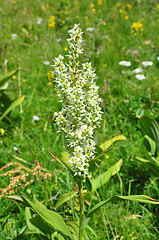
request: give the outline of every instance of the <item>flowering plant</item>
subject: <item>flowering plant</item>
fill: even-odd
[[[80,205],[80,211],[79,222],[71,221],[65,222],[61,216],[61,215],[54,211],[49,210],[34,197],[33,202],[32,202],[23,196],[9,196],[10,199],[23,203],[27,208],[26,212],[27,222],[30,229],[48,239],[66,239],[77,240],[90,239],[86,231],[86,227],[89,221],[95,212],[107,203],[111,201],[128,200],[148,203],[159,204],[159,201],[150,198],[150,197],[142,195],[126,196],[113,196],[110,198],[95,205],[89,212],[84,215],[84,199],[87,180],[89,180],[94,191],[104,184],[115,174],[119,171],[123,160],[120,160],[109,169],[98,177],[91,181],[91,175],[90,166],[96,167],[92,163],[103,157],[112,143],[118,140],[124,140],[125,136],[119,136],[112,139],[103,144],[98,147],[99,151],[99,156],[95,156],[96,152],[95,143],[93,139],[94,130],[99,126],[102,115],[100,104],[100,99],[98,93],[98,88],[95,83],[95,73],[91,66],[91,63],[85,63],[81,64],[79,58],[83,51],[82,48],[82,31],[76,23],[73,29],[69,31],[70,35],[70,39],[68,41],[70,48],[68,58],[68,63],[64,63],[64,57],[60,55],[54,61],[56,87],[62,104],[62,110],[58,113],[56,113],[56,122],[59,127],[59,131],[64,131],[66,138],[66,143],[69,153],[68,161],[61,159],[48,150],[55,160],[59,161],[68,171],[78,186],[77,190],[63,195],[55,205],[56,209],[71,198],[75,196],[79,199]]]

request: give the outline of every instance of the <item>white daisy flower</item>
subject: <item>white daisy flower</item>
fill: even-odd
[[[40,120],[41,119],[37,116],[33,116],[33,120],[36,122]]]
[[[127,66],[131,66],[131,62],[127,61],[123,61],[125,60],[121,61],[120,60],[119,65],[129,67]]]
[[[135,77],[139,80],[144,80],[145,78],[145,76],[141,74],[137,74]]]
[[[17,38],[17,34],[15,32],[14,34],[13,32],[12,37],[13,40]]]
[[[43,19],[42,18],[38,18],[37,21],[38,26],[39,25],[42,24]]]
[[[44,65],[50,65],[50,61],[44,61]]]
[[[136,74],[143,72],[143,69],[141,68],[137,68],[132,71],[132,72]]]
[[[152,66],[153,64],[153,62],[149,61],[144,61],[143,60],[142,65],[146,67],[148,66]]]

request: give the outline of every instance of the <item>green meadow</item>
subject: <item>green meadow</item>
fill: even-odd
[[[97,146],[96,152],[101,155],[100,160],[95,161],[93,168],[94,173],[92,182],[97,176],[101,176],[103,183],[92,192],[89,184],[85,184],[84,216],[97,204],[115,195],[125,196],[138,195],[146,195],[159,201],[159,75],[159,4],[157,0],[136,0],[132,1],[120,0],[87,0],[83,1],[75,0],[0,0],[0,125],[0,239],[20,240],[57,239],[71,239],[60,235],[44,236],[32,228],[26,216],[27,212],[24,205],[16,201],[12,201],[7,197],[13,195],[24,196],[32,201],[33,196],[50,210],[60,214],[66,223],[72,220],[78,222],[80,214],[80,202],[78,198],[78,183],[74,182],[67,170],[51,156],[47,149],[64,161],[69,159],[65,144],[65,134],[58,131],[55,114],[61,110],[62,106],[57,95],[58,91],[55,80],[54,59],[60,54],[64,56],[68,54],[69,48],[68,44],[69,32],[76,22],[83,31],[83,54],[81,58],[81,62],[91,62],[96,74],[95,82],[99,87],[99,95],[101,99],[102,117],[101,126],[94,133],[94,139]],[[95,212],[86,229],[87,237],[73,239],[110,240],[155,240],[159,239],[159,209],[158,205],[123,200],[110,202]],[[102,179],[103,174],[118,162],[121,163],[117,170],[109,172],[109,176]],[[61,200],[65,193],[70,193],[68,199]],[[106,151],[103,156],[101,150]]]

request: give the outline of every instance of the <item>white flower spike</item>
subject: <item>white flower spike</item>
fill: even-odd
[[[71,38],[67,39],[69,46],[68,64],[63,63],[64,57],[60,55],[54,60],[55,78],[56,86],[58,95],[63,108],[56,116],[56,122],[59,127],[59,131],[64,131],[66,135],[67,145],[72,151],[69,161],[69,163],[73,170],[75,175],[91,177],[88,170],[89,166],[89,159],[94,157],[95,147],[95,143],[93,139],[93,134],[95,129],[100,125],[101,121],[102,113],[100,105],[101,100],[98,94],[98,86],[96,86],[95,81],[96,75],[90,63],[85,63],[81,64],[78,57],[83,53],[82,44],[83,43],[82,36],[82,32],[79,25],[75,24],[73,29],[69,30],[70,37]]]

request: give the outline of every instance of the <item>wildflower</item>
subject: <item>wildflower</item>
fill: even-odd
[[[49,70],[47,74],[49,82],[50,81],[53,79],[54,79],[54,72],[50,70]]]
[[[120,60],[119,65],[126,66],[126,67],[131,66],[131,62],[127,61],[123,61],[125,60],[121,61]]]
[[[41,119],[37,116],[33,116],[33,120],[36,122],[40,120]]]
[[[132,33],[135,33],[143,31],[143,24],[139,22],[134,22],[131,26],[132,30],[133,28]]]
[[[44,65],[50,65],[50,61],[44,61]]]
[[[143,60],[142,65],[146,67],[149,66],[153,65],[153,62],[149,61],[144,61]]]
[[[139,80],[144,80],[145,78],[145,76],[141,74],[137,74],[135,77]]]
[[[93,133],[96,128],[100,125],[101,117],[102,111],[101,113],[100,100],[98,93],[98,88],[95,83],[95,78],[96,76],[94,71],[92,68],[91,63],[85,63],[81,64],[78,58],[83,52],[82,45],[83,41],[82,36],[83,33],[79,27],[79,25],[75,24],[73,29],[69,30],[70,37],[71,38],[67,39],[69,46],[69,55],[67,55],[69,64],[66,64],[63,62],[64,58],[61,54],[54,60],[55,75],[56,75],[55,79],[57,91],[59,92],[60,101],[63,107],[61,111],[57,114],[56,118],[56,122],[59,127],[59,131],[64,131],[66,135],[66,143],[69,148],[72,148],[72,153],[69,160],[69,163],[75,175],[84,176],[82,177],[88,176],[90,177],[88,169],[89,167],[89,159],[93,158],[95,149],[95,143],[93,139]]]
[[[12,36],[12,38],[13,40],[17,38],[17,34],[13,33]]]
[[[137,68],[132,71],[132,72],[136,74],[143,72],[143,69],[141,68]]]
[[[3,137],[5,130],[2,128],[0,128],[1,137],[2,135]]]
[[[16,79],[16,76],[14,74],[12,78],[15,79]]]
[[[132,7],[132,5],[130,4],[126,4],[127,7],[131,9]]]
[[[19,151],[17,147],[15,147],[13,148],[16,153],[19,153]]]
[[[64,47],[64,51],[67,51],[69,49],[66,47]]]
[[[43,19],[42,18],[38,18],[37,20],[37,24],[40,25],[42,23]]]
[[[47,85],[48,86],[53,86],[53,83],[52,82],[48,82]]]
[[[159,57],[157,57],[157,61],[159,61]]]
[[[126,15],[125,18],[126,20],[130,18]]]
[[[50,30],[50,28],[55,28],[55,17],[54,16],[50,16],[49,23],[48,25]]]
[[[90,27],[86,29],[86,31],[91,32],[95,30],[95,28],[94,27]]]
[[[61,42],[63,40],[59,38],[60,39],[56,39],[56,42]]]
[[[97,5],[99,6],[103,5],[103,4],[102,0],[98,0]]]

